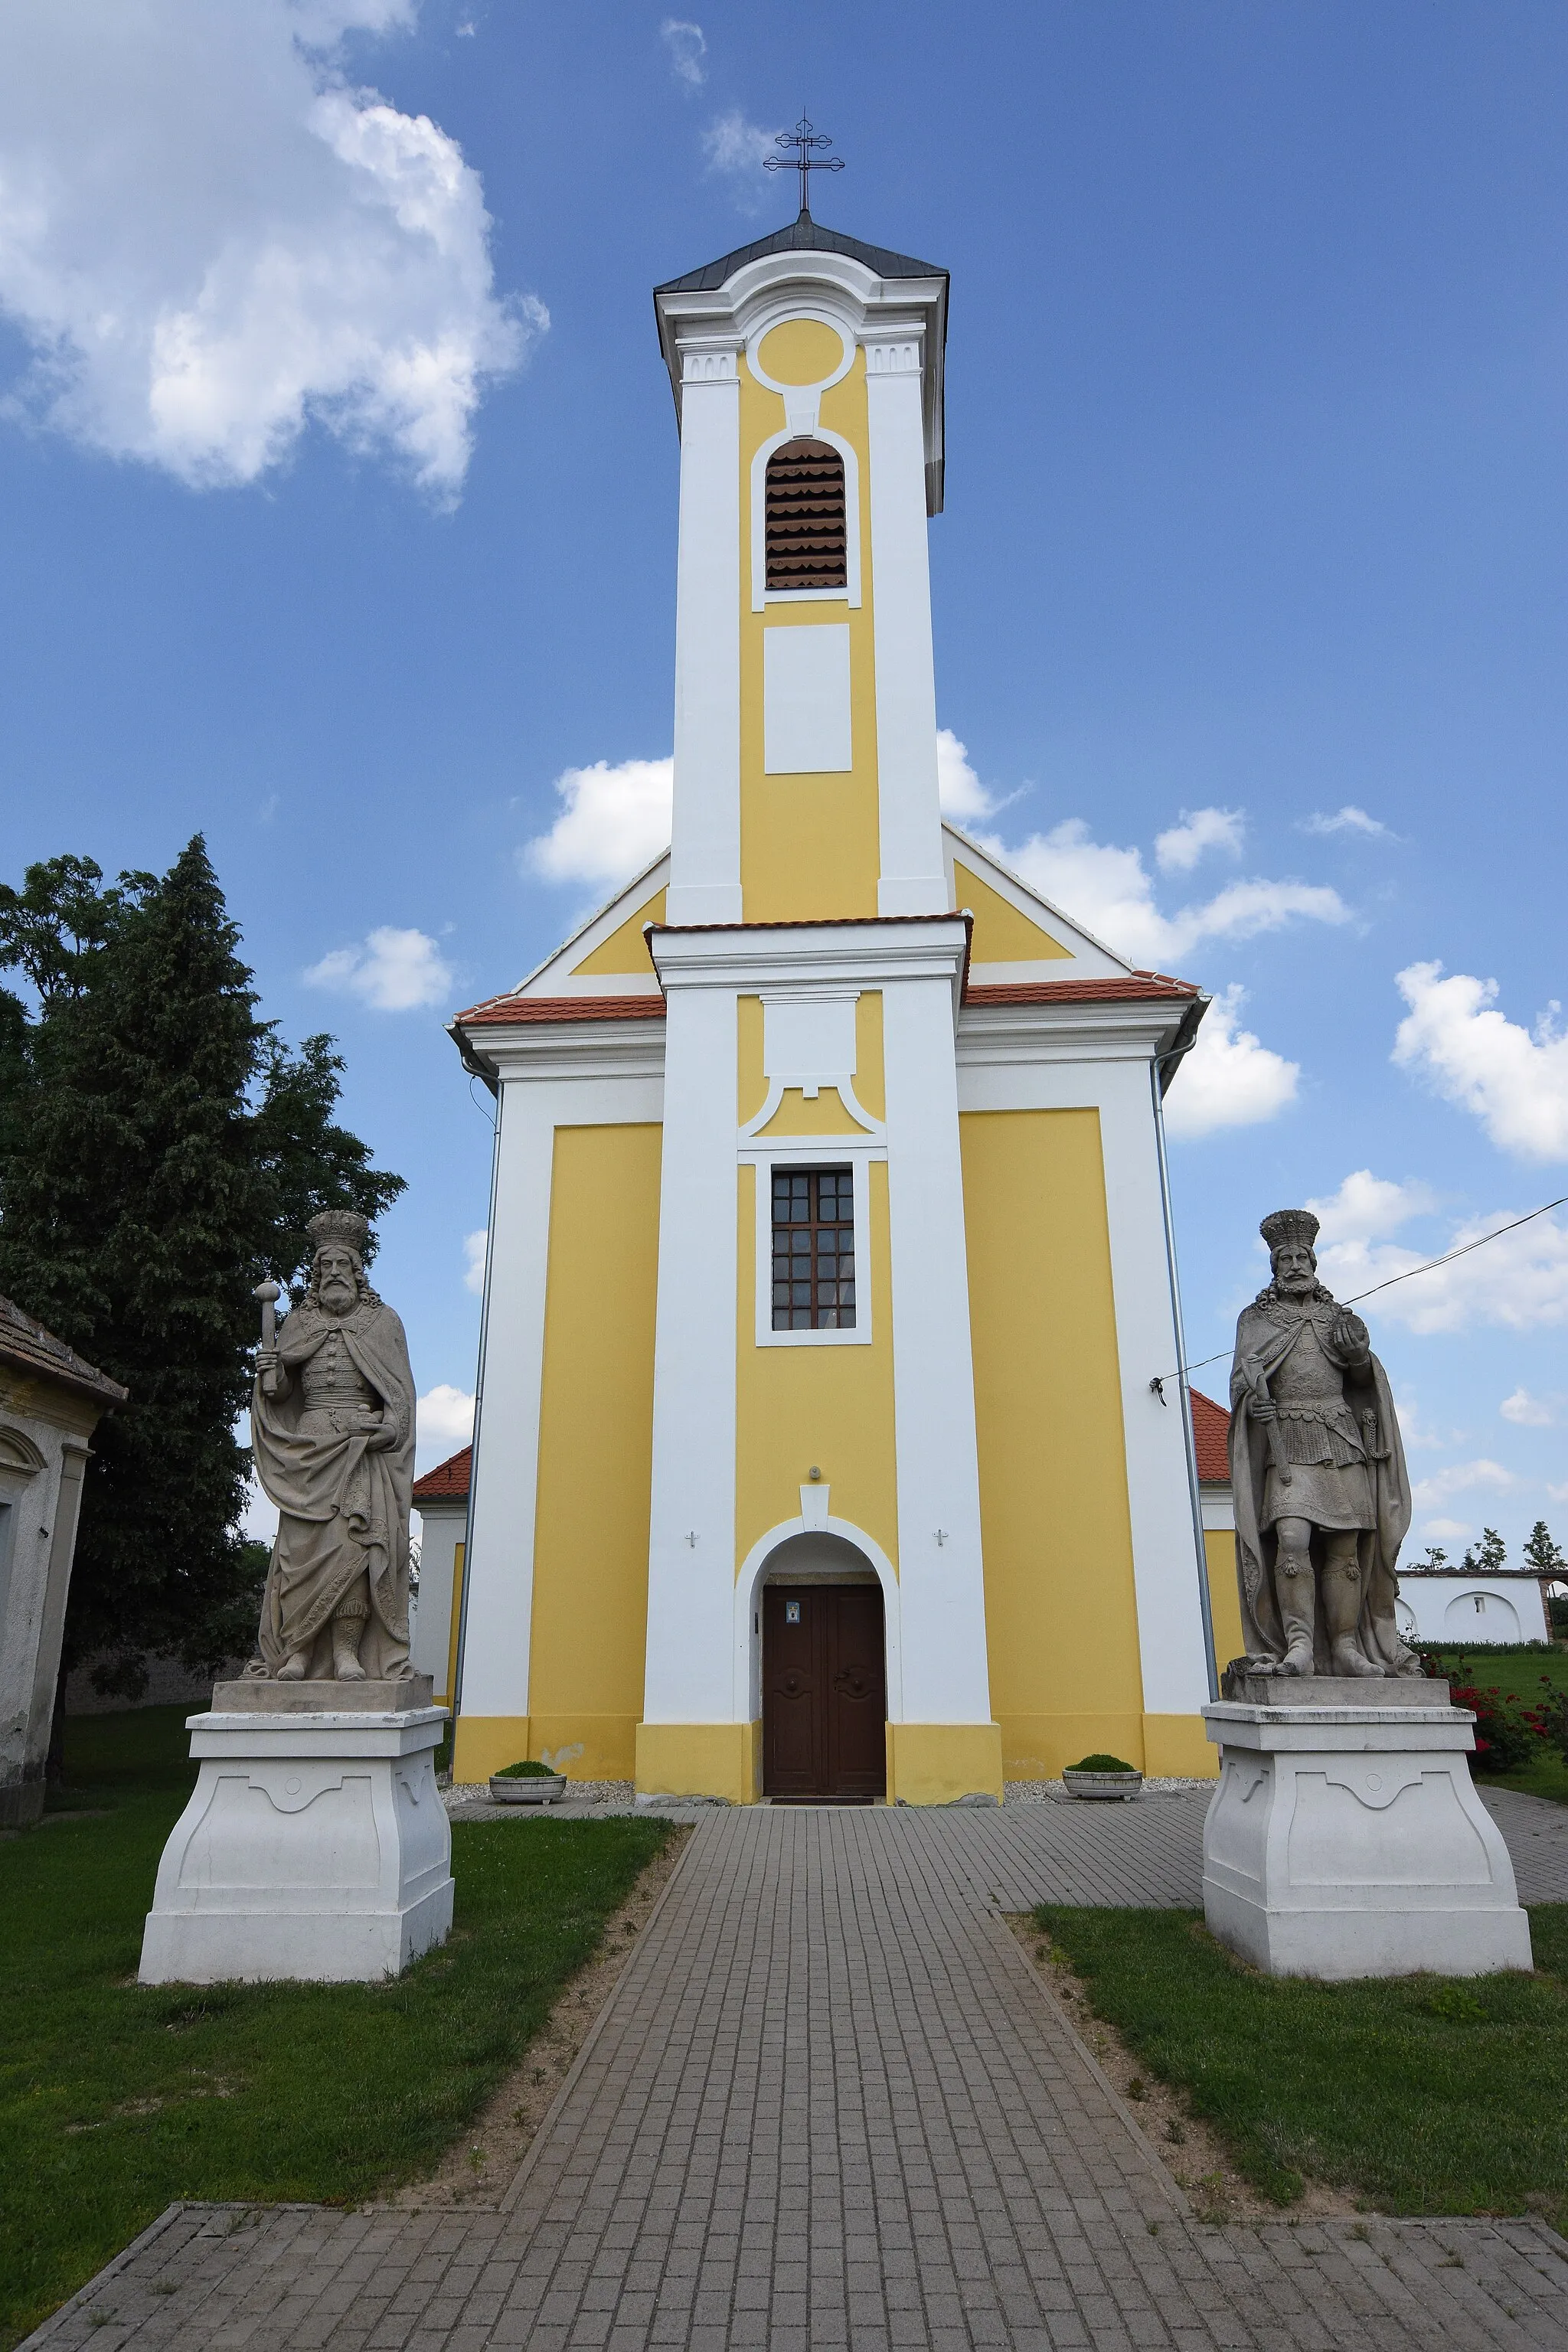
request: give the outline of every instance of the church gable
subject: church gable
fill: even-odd
[[[604,996],[620,998],[661,992],[643,934],[643,926],[664,922],[669,860],[667,851],[598,911],[521,983],[516,994],[531,997]]]
[[[951,823],[943,822],[943,842],[954,907],[973,916],[969,977],[972,985],[1125,978],[1133,969]]]

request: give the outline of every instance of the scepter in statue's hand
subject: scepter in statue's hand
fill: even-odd
[[[276,1302],[280,1295],[280,1286],[268,1278],[254,1287],[253,1295],[261,1304],[261,1335],[257,1359],[258,1378],[262,1393],[269,1398],[275,1395],[278,1385],[279,1358],[276,1341]]]

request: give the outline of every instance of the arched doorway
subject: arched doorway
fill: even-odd
[[[830,1533],[812,1531],[785,1540],[770,1556],[761,1598],[763,1795],[777,1802],[872,1802],[886,1794],[886,1679],[883,1595],[875,1570],[854,1544]]]

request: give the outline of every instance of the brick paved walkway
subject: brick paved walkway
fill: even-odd
[[[706,1815],[523,2169],[497,2210],[431,2213],[176,2207],[31,2342],[54,2351],[148,2352],[439,2352],[766,2347],[776,2352],[1077,2347],[1079,2352],[1415,2352],[1434,2347],[1568,2347],[1568,2247],[1533,2221],[1202,2226],[996,1916],[1089,1870],[1113,1900],[1121,1872],[1096,1866],[1092,1841],[1151,1841],[1148,1868],[1165,1871],[1184,1809],[1177,1799],[1122,1809],[1037,1807],[997,1812],[750,1811]],[[1059,1840],[1090,1839],[1074,1864]]]

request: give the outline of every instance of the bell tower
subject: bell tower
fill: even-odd
[[[673,846],[668,915],[671,924],[778,922],[946,912],[937,793],[935,704],[926,525],[942,499],[942,374],[948,286],[945,270],[823,228],[805,210],[789,228],[656,289],[656,308],[681,432]]]

